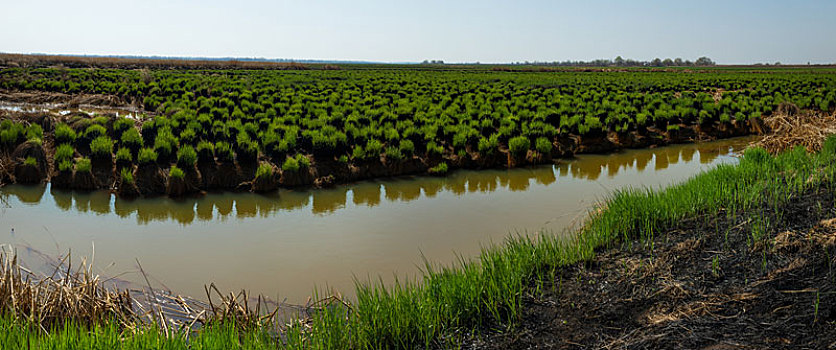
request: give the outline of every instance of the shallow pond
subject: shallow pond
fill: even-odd
[[[7,186],[0,189],[0,242],[12,245],[30,268],[46,270],[47,263],[71,252],[75,262],[81,257],[94,257],[96,271],[104,276],[115,277],[124,284],[145,285],[137,266],[137,259],[154,286],[186,295],[204,297],[204,285],[212,281],[223,291],[246,290],[291,303],[303,303],[314,289],[332,288],[351,298],[355,279],[391,281],[394,277],[414,279],[424,256],[432,262],[453,263],[458,255],[475,256],[483,244],[499,243],[510,234],[552,232],[565,235],[566,228],[582,220],[591,206],[615,190],[631,186],[658,187],[683,180],[720,163],[736,163],[734,154],[754,139],[742,138],[715,142],[626,151],[609,155],[585,155],[553,165],[509,170],[458,171],[446,177],[410,177],[350,184],[326,190],[283,190],[268,196],[245,193],[210,193],[202,197],[176,200],[163,197],[131,200],[118,199],[106,192],[81,193],[49,190],[49,186]]]

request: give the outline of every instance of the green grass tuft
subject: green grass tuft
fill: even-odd
[[[54,135],[56,143],[72,143],[76,140],[77,136],[76,132],[69,126],[66,124],[62,123],[57,125],[54,131]]]
[[[210,142],[201,140],[196,146],[196,150],[198,154],[201,159],[210,160],[214,160],[215,150],[215,145]]]
[[[113,142],[109,137],[105,136],[99,136],[91,141],[90,146],[91,153],[94,157],[101,158],[108,158],[112,156]]]
[[[169,176],[174,179],[182,179],[186,176],[185,175],[184,171],[176,166],[172,166],[169,172]]]
[[[61,144],[56,148],[54,156],[54,160],[59,163],[65,160],[72,159],[74,154],[74,148],[69,144]]]
[[[27,166],[37,166],[37,160],[33,157],[30,156],[25,158],[23,164]]]
[[[122,168],[120,171],[120,177],[123,184],[129,184],[134,183],[134,178],[132,173],[130,169],[128,168]]]
[[[298,172],[300,168],[299,162],[294,158],[287,158],[283,164],[282,165],[282,170],[286,172]]]
[[[132,148],[133,149],[137,149],[143,146],[144,142],[139,132],[136,128],[130,127],[125,131],[121,134],[120,141],[123,146]]]
[[[177,163],[180,167],[185,168],[189,168],[194,167],[197,161],[197,157],[198,157],[197,153],[192,146],[185,145],[180,148],[177,153]]]
[[[158,156],[157,152],[153,149],[149,148],[144,148],[139,151],[137,159],[140,164],[145,164],[156,163]]]
[[[265,163],[261,163],[263,164],[260,164],[256,171],[255,178],[258,179],[268,179],[272,177],[274,173],[273,172],[273,167],[269,164]]]
[[[90,172],[92,168],[92,165],[90,159],[86,158],[80,158],[76,163],[75,168],[76,172],[82,172],[80,173]]]
[[[553,146],[551,141],[549,141],[549,139],[545,137],[540,137],[536,140],[535,145],[535,147],[538,152],[542,154],[550,155],[552,151]]]
[[[511,153],[518,156],[523,155],[529,150],[530,146],[530,141],[527,137],[523,136],[520,136],[509,139],[508,146]]]
[[[433,167],[428,170],[429,173],[432,174],[442,175],[447,173],[448,171],[448,167],[447,163],[443,162]]]
[[[219,161],[223,161],[230,162],[234,161],[235,154],[231,147],[229,143],[222,141],[218,141],[220,142],[215,143],[214,149],[215,155]]]
[[[71,171],[73,166],[73,163],[71,159],[64,159],[59,162],[58,169],[62,172]]]
[[[133,159],[133,157],[131,151],[127,148],[122,147],[117,150],[116,155],[116,161],[120,163],[131,163]]]

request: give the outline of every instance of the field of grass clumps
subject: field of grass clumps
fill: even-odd
[[[553,280],[556,273],[565,266],[593,258],[600,249],[615,249],[635,239],[650,241],[681,220],[698,215],[747,215],[747,211],[759,207],[779,207],[791,198],[816,188],[836,189],[836,136],[825,141],[821,152],[812,154],[799,147],[773,157],[761,149],[748,149],[737,165],[720,165],[685,182],[661,190],[629,189],[614,193],[595,210],[573,239],[560,239],[555,235],[513,236],[501,245],[485,248],[476,259],[462,259],[456,266],[443,266],[427,263],[422,283],[402,281],[391,286],[383,286],[373,283],[358,283],[356,302],[351,304],[335,303],[312,314],[310,319],[284,327],[281,338],[258,327],[232,331],[228,323],[190,335],[188,343],[184,341],[186,334],[176,334],[167,338],[153,327],[137,332],[118,329],[107,323],[85,332],[86,326],[59,327],[48,334],[25,324],[23,319],[11,321],[9,311],[0,326],[4,326],[2,348],[18,348],[30,345],[42,345],[57,348],[72,348],[86,344],[116,344],[123,348],[155,347],[168,348],[250,348],[273,347],[296,348],[351,348],[355,349],[455,347],[458,341],[473,333],[512,329],[519,320],[524,295],[538,293],[536,281]],[[764,237],[752,235],[753,244]]]
[[[253,180],[259,161],[269,162],[281,173],[288,159],[310,158],[310,172],[289,162],[286,168],[306,173],[280,177],[286,187],[355,181],[363,178],[421,173],[442,174],[438,166],[444,162],[450,171],[459,168],[493,168],[545,163],[555,158],[585,152],[600,152],[709,138],[739,136],[761,131],[760,118],[774,114],[785,104],[830,113],[836,106],[836,79],[830,70],[775,70],[771,71],[707,70],[697,74],[682,72],[648,72],[590,73],[577,72],[517,73],[460,68],[447,71],[367,69],[327,71],[149,71],[89,69],[7,68],[0,71],[0,89],[19,92],[103,95],[137,110],[138,120],[121,117],[71,115],[41,119],[50,131],[45,131],[35,122],[5,120],[0,127],[0,146],[10,151],[23,142],[53,138],[48,147],[66,146],[100,166],[117,152],[123,169],[141,161],[138,152],[147,148],[159,154],[156,162],[164,170],[176,164],[181,169],[191,168],[202,154],[198,172],[206,179],[220,178],[231,179],[228,183],[191,183],[190,189],[238,188],[241,183]],[[242,165],[235,173],[220,172],[211,165],[216,161]],[[106,187],[113,182],[101,177],[99,187]],[[333,181],[318,181],[312,176],[333,177]],[[40,169],[48,178],[51,169]]]

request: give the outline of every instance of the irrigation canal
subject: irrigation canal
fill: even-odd
[[[95,271],[119,285],[147,285],[136,264],[137,259],[154,287],[197,298],[205,298],[204,285],[213,282],[223,291],[247,290],[280,301],[302,304],[314,290],[335,290],[352,298],[354,279],[390,282],[397,276],[402,279],[415,278],[425,256],[431,262],[452,264],[459,255],[467,257],[478,255],[481,246],[501,242],[510,234],[567,234],[567,227],[578,224],[593,205],[617,189],[628,187],[658,187],[680,181],[718,164],[737,162],[735,155],[754,139],[744,138],[721,141],[625,151],[609,155],[584,155],[549,166],[507,170],[458,171],[446,177],[411,177],[361,182],[328,189],[304,190],[282,190],[270,196],[245,193],[210,193],[200,197],[173,200],[165,197],[124,200],[102,191],[89,193],[51,191],[49,186],[7,186],[0,189],[0,241],[15,249],[26,267],[50,273],[50,266],[70,252],[75,267],[82,257],[94,260]]]

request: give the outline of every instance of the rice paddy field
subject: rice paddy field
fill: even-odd
[[[646,69],[544,69],[494,66],[408,65],[285,66],[143,65],[0,66],[0,187],[2,235],[19,252],[3,253],[0,274],[0,348],[164,348],[168,349],[287,348],[504,348],[526,344],[530,347],[659,347],[659,338],[685,348],[718,346],[719,330],[736,329],[732,340],[743,347],[824,347],[836,341],[833,292],[836,139],[828,125],[836,105],[836,71],[828,67],[730,67]],[[108,268],[135,265],[133,276]],[[224,288],[254,290],[253,294],[226,292]],[[76,258],[60,251],[72,247]]]
[[[737,69],[597,71],[509,72],[466,67],[454,69],[411,69],[382,67],[322,70],[154,70],[39,68],[6,68],[0,71],[0,87],[8,101],[53,103],[60,115],[41,114],[35,122],[4,118],[0,127],[0,143],[8,154],[25,145],[8,163],[4,182],[37,183],[49,179],[57,188],[112,189],[126,196],[168,194],[176,196],[211,189],[272,191],[279,187],[323,187],[370,178],[416,174],[442,174],[457,168],[501,168],[550,163],[552,159],[580,153],[594,153],[764,132],[759,118],[774,114],[784,102],[801,108],[829,111],[836,107],[836,82],[829,68],[753,70]],[[73,108],[85,103],[114,108],[110,113],[82,113]]]

